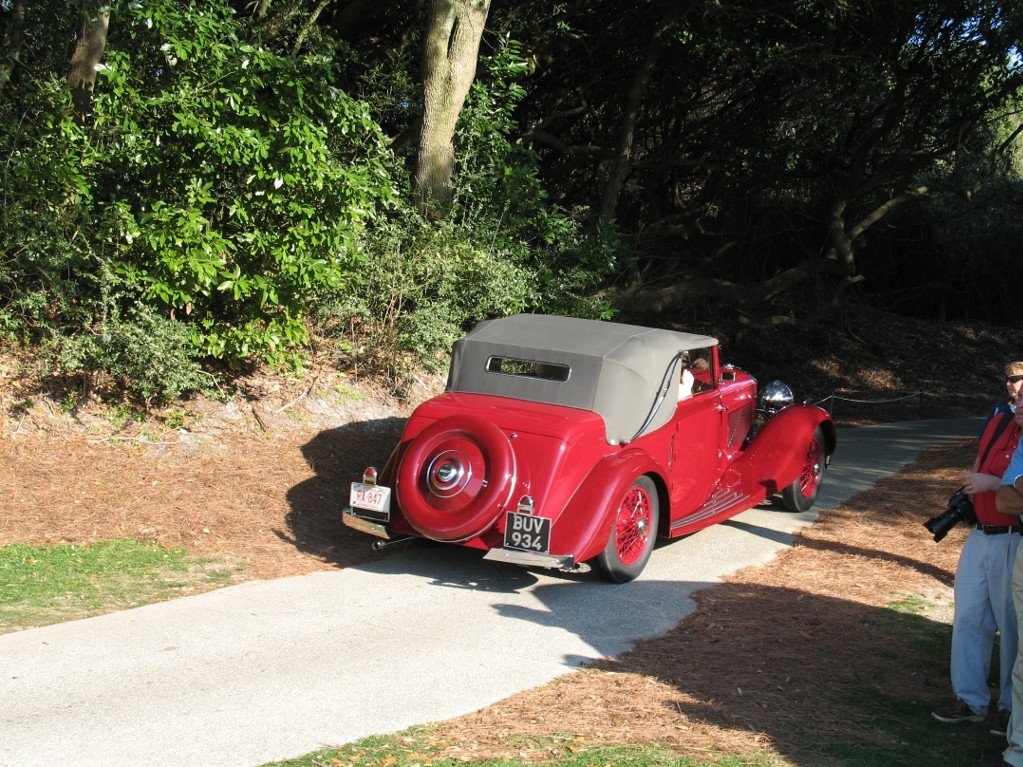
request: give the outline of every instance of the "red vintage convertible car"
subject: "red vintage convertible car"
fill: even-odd
[[[807,511],[819,492],[823,471],[836,445],[835,429],[827,411],[813,404],[794,404],[790,388],[775,381],[758,394],[756,380],[745,371],[720,363],[718,341],[708,336],[566,317],[524,314],[481,323],[454,346],[446,391],[415,409],[382,473],[368,467],[361,482],[352,482],[349,507],[341,512],[344,525],[390,541],[418,537],[485,550],[488,559],[571,571],[589,562],[610,582],[627,582],[637,577],[646,565],[658,536],[675,539],[731,517],[779,493],[788,510]]]

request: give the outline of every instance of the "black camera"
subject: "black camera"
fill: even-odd
[[[940,542],[953,527],[961,521],[971,525],[976,524],[977,519],[971,498],[965,493],[962,486],[948,501],[945,509],[941,514],[930,519],[923,524],[933,535],[933,541]]]

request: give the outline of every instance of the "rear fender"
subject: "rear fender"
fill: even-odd
[[[401,442],[393,448],[380,474],[378,482],[382,485],[389,487],[393,486],[395,468],[401,455],[403,454],[408,444],[407,442]]]
[[[816,429],[820,428],[824,438],[824,452],[829,459],[836,446],[835,428],[828,412],[819,406],[802,404],[789,406],[777,413],[758,432],[741,456],[732,465],[748,483],[747,490],[755,495],[760,487],[768,496],[779,491],[793,482],[801,474],[807,446]]]
[[[620,499],[639,475],[648,474],[654,481],[660,496],[662,513],[667,507],[665,486],[657,465],[645,452],[636,450],[622,452],[604,459],[597,464],[582,482],[555,524],[556,549],[560,552],[574,554],[577,562],[585,562],[605,549]]]

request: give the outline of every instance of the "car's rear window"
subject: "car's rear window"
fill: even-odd
[[[532,378],[561,383],[568,381],[572,369],[567,365],[547,363],[515,358],[496,356],[489,356],[486,365],[487,373],[506,375],[527,378]]]

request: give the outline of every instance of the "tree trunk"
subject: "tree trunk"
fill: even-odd
[[[453,138],[458,117],[475,76],[479,47],[490,6],[490,0],[432,0],[422,63],[423,77],[424,111],[415,179],[420,198],[420,208],[425,213],[436,203],[444,203],[450,199],[454,160]]]
[[[13,74],[14,70],[19,62],[23,39],[25,10],[24,0],[14,0],[10,14],[11,22],[3,37],[0,55],[0,93],[2,93]]]
[[[94,1],[82,0],[81,12],[81,24],[78,38],[72,55],[68,81],[77,118],[83,125],[91,114],[96,78],[96,68],[100,61],[104,52],[109,22],[109,9],[105,6],[96,10]]]
[[[598,219],[610,220],[616,217],[617,202],[621,188],[632,169],[632,157],[636,126],[649,80],[655,71],[664,48],[666,37],[675,24],[676,18],[671,18],[655,29],[647,46],[645,54],[637,66],[624,101],[622,120],[614,161],[602,191],[598,212]]]

